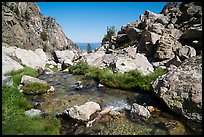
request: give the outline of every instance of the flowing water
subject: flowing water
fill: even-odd
[[[56,91],[49,95],[33,96],[25,96],[32,105],[41,110],[49,117],[54,117],[58,114],[63,112],[65,109],[70,108],[76,105],[81,105],[89,101],[94,101],[100,104],[102,109],[108,106],[112,106],[113,110],[120,112],[120,117],[117,117],[105,115],[102,120],[90,128],[86,128],[84,125],[76,124],[76,122],[68,118],[61,119],[61,131],[60,131],[62,135],[75,134],[82,134],[105,135],[165,135],[172,134],[170,135],[179,134],[183,135],[190,134],[195,134],[190,130],[186,126],[173,115],[165,110],[161,110],[151,113],[151,117],[146,121],[139,120],[133,121],[130,117],[130,113],[131,105],[135,102],[141,105],[148,106],[155,106],[160,109],[159,105],[151,95],[146,93],[139,93],[131,91],[127,91],[116,89],[112,89],[104,86],[100,88],[98,83],[91,79],[85,79],[84,76],[67,74],[67,72],[55,72],[57,73],[40,75],[38,78],[47,81],[48,84],[54,86],[55,90]],[[81,80],[83,87],[77,89],[77,82]]]

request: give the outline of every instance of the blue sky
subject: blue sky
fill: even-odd
[[[149,10],[155,13],[159,13],[164,6],[166,2],[37,2],[37,4],[40,8],[41,11],[44,16],[49,16],[54,17],[61,26],[66,36],[70,39],[75,42],[84,42],[88,43],[97,42],[101,42],[102,39],[106,31],[107,26],[115,26],[117,30],[120,30],[121,26],[126,25],[126,24],[134,21],[139,20],[139,15],[143,14],[145,10]]]

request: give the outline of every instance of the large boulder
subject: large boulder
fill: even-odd
[[[128,27],[127,32],[128,38],[132,41],[138,41],[140,38],[141,32],[142,31],[137,28],[131,28],[133,27],[129,28]]]
[[[33,76],[23,75],[21,79],[21,82],[19,83],[23,84],[34,83],[40,83],[47,84],[47,82],[43,80],[41,80],[37,78],[31,77]]]
[[[96,111],[100,111],[101,109],[100,105],[98,103],[94,102],[86,102],[85,104],[78,106],[77,105],[71,108],[64,111],[64,113],[69,115],[72,118],[76,120],[83,121],[88,121],[90,120],[90,116],[96,112]]]
[[[67,64],[72,65],[74,60],[75,58],[76,60],[76,53],[75,55],[74,51],[70,50],[65,50],[61,51],[57,51],[53,52],[56,54],[54,56],[56,60],[56,62],[63,63],[63,62]]]
[[[201,123],[202,121],[202,56],[197,56],[189,59],[176,69],[170,71],[161,77],[160,77],[154,81],[152,85],[154,93],[165,102],[168,107],[174,112],[190,120],[195,121]]]
[[[156,44],[157,44],[157,48],[155,54],[154,53],[154,58],[161,60],[167,59],[171,59],[175,57],[174,51],[176,51],[176,49],[182,46],[177,40],[173,39],[168,35],[166,36],[162,36]]]
[[[36,69],[41,67],[44,68],[47,60],[47,58],[44,51],[41,50],[43,49],[36,49],[35,51],[22,49],[18,48],[15,50],[15,54],[18,59],[21,60],[22,64],[24,64],[25,65],[33,68]]]
[[[2,56],[2,74],[4,74],[13,70],[16,70],[24,68],[23,67],[23,66],[18,63],[18,62],[14,60],[10,57],[6,55],[3,53]]]

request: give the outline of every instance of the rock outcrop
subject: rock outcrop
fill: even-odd
[[[21,64],[31,67],[35,69],[43,68],[44,69],[47,62],[50,61],[56,61],[56,63],[60,63],[59,66],[61,70],[62,63],[69,64],[69,65],[77,58],[80,51],[76,44],[75,44],[69,39],[65,35],[62,30],[61,26],[57,23],[55,19],[51,17],[46,17],[42,15],[39,8],[36,3],[32,2],[2,2],[2,39],[3,61],[2,65],[3,69],[3,74],[12,70],[16,70],[22,68]],[[60,56],[61,60],[55,60],[55,53],[59,52],[58,56],[63,54],[60,52],[66,53],[66,56]]]
[[[15,70],[23,68],[24,67],[19,64],[23,64],[32,68],[37,69],[41,67],[42,68],[44,68],[46,63],[48,59],[47,55],[46,54],[43,50],[44,49],[37,48],[39,49],[35,49],[35,51],[18,48],[14,46],[10,46],[7,44],[3,43],[2,50],[3,56],[2,54],[3,60],[2,68],[3,70],[3,75],[6,72],[8,72],[14,69]]]
[[[122,50],[113,50],[115,51],[109,54],[105,54],[105,51],[99,50],[95,52],[84,55],[82,59],[84,59],[89,65],[96,66],[103,68],[109,67],[110,68],[115,72],[122,73],[127,72],[131,70],[136,70],[140,71],[143,75],[147,75],[148,74],[154,70],[153,66],[152,66],[144,55],[139,53],[136,53],[136,48],[132,47],[129,47]]]
[[[163,100],[172,111],[183,116],[188,119],[201,123],[202,121],[202,56],[197,56],[189,59],[182,64],[175,70],[170,71],[166,74],[159,78],[152,84],[153,90],[156,95],[157,96]]]
[[[184,60],[197,55],[200,55],[202,51],[202,38],[201,40],[202,32],[202,7],[200,3],[193,2],[189,3],[182,2],[182,4],[170,3],[166,4],[161,13],[159,14],[154,13],[148,10],[145,11],[143,15],[140,15],[140,21],[135,21],[121,27],[116,36],[112,36],[110,41],[104,42],[104,48],[107,50],[111,49],[113,50],[118,49],[122,49],[128,46],[137,46],[137,53],[144,53],[150,63],[153,64],[156,62],[159,62],[167,60],[171,60],[177,58],[183,62]],[[171,62],[166,63],[162,63],[156,67],[163,66],[168,67]],[[191,48],[187,50],[186,46]]]
[[[39,8],[36,3],[32,2],[2,2],[2,41],[10,45],[25,49],[34,50],[38,48],[44,49],[44,51],[49,52],[55,50],[73,49],[78,51],[79,50],[77,46],[71,40],[67,38],[63,32],[61,27],[56,21],[54,18],[48,17],[43,16]]]

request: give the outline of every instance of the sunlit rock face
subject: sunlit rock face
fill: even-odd
[[[54,50],[72,49],[73,50],[79,51],[78,47],[71,40],[66,37],[63,31],[61,26],[59,25],[55,19],[55,18],[43,16],[39,8],[36,3],[32,2],[2,2],[2,41],[12,46],[15,46],[20,48],[33,50],[39,48],[44,49],[44,51],[48,52]]]

